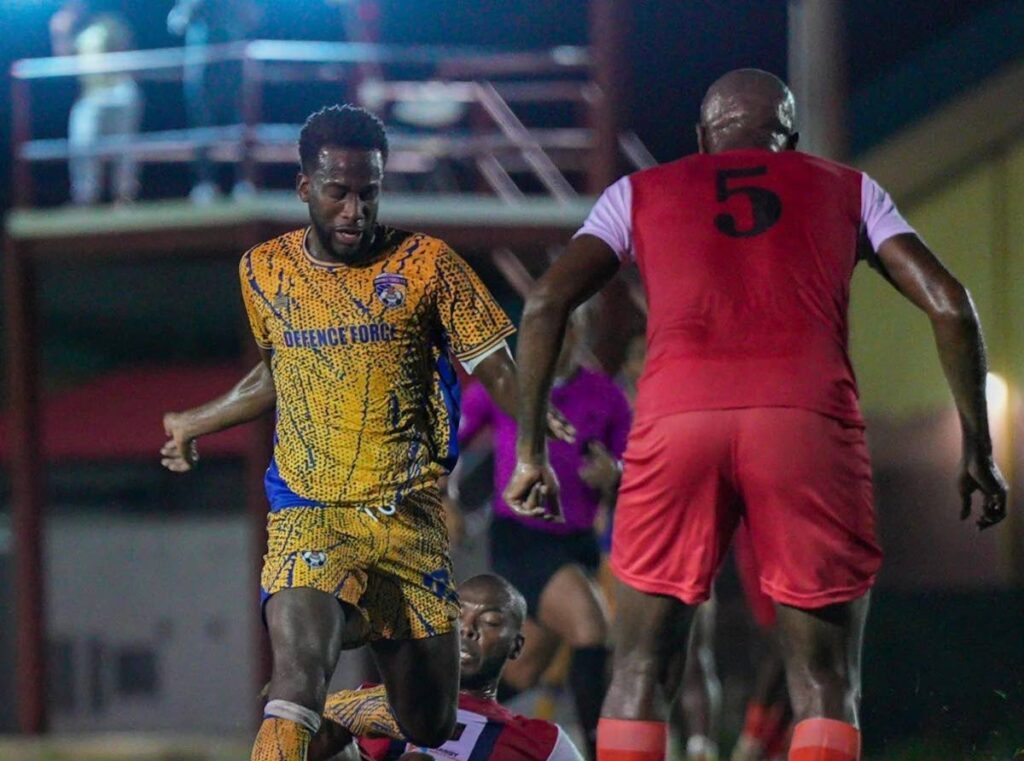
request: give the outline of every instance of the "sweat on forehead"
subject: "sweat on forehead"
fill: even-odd
[[[721,123],[747,120],[761,121],[774,116],[786,127],[793,128],[795,120],[795,100],[787,85],[771,73],[756,69],[737,69],[724,75],[709,87],[701,106],[701,122],[707,126],[713,127]]]

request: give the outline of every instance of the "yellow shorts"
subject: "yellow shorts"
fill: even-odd
[[[436,489],[425,489],[410,493],[392,514],[345,505],[287,507],[268,515],[268,550],[264,558],[261,580],[263,601],[282,589],[313,588],[330,594],[359,611],[368,627],[367,639],[418,639],[451,632],[458,615],[458,602],[449,553],[449,544],[440,495]],[[357,646],[360,642],[347,641],[345,646]]]

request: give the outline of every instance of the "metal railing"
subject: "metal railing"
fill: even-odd
[[[110,159],[128,154],[141,163],[188,164],[203,147],[214,161],[238,164],[240,177],[258,188],[264,185],[263,167],[297,162],[296,142],[300,125],[280,119],[282,98],[269,97],[271,87],[307,85],[310,97],[318,86],[329,85],[331,100],[363,103],[386,118],[392,146],[388,177],[411,175],[446,178],[437,182],[454,192],[486,192],[513,203],[531,193],[543,193],[562,203],[577,196],[594,161],[596,125],[601,118],[602,94],[591,80],[591,65],[586,48],[564,47],[532,52],[508,52],[460,47],[371,45],[362,43],[260,40],[209,46],[199,50],[178,48],[16,61],[11,68],[15,205],[31,206],[34,198],[34,166],[66,161],[73,155]],[[219,127],[151,129],[131,135],[99,138],[84,146],[72,146],[67,138],[38,138],[33,129],[33,100],[45,83],[96,74],[128,74],[145,87],[181,82],[188,65],[237,63],[240,94],[240,123]],[[422,126],[407,119],[417,106],[447,105],[455,118],[448,124]],[[635,169],[654,162],[634,133],[620,136],[620,153]]]

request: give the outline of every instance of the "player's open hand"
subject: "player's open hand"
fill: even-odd
[[[962,505],[960,520],[965,520],[972,514],[972,498],[975,491],[981,492],[982,498],[981,512],[975,524],[983,530],[1002,521],[1006,517],[1008,488],[1005,479],[990,454],[982,455],[966,453],[961,465],[959,481],[959,489]]]
[[[555,408],[549,406],[546,418],[547,433],[548,437],[570,444],[575,443],[577,433],[575,428],[561,412]]]
[[[558,479],[548,464],[540,465],[519,461],[503,493],[503,497],[512,510],[521,516],[539,518],[550,521],[565,522],[560,509]]]
[[[191,435],[188,429],[186,416],[181,413],[166,413],[163,419],[165,433],[169,438],[161,449],[161,464],[170,471],[177,473],[187,472],[194,468],[199,458],[195,437]]]
[[[581,479],[590,488],[608,495],[613,494],[619,483],[621,472],[621,467],[619,462],[599,440],[588,441],[584,462],[578,472]]]

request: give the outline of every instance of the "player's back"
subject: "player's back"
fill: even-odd
[[[765,406],[799,406],[860,423],[856,386],[846,351],[849,290],[861,233],[862,173],[797,151],[738,150],[712,155],[700,154],[630,176],[633,246],[648,297],[648,356],[637,399],[637,418],[689,410]]]

